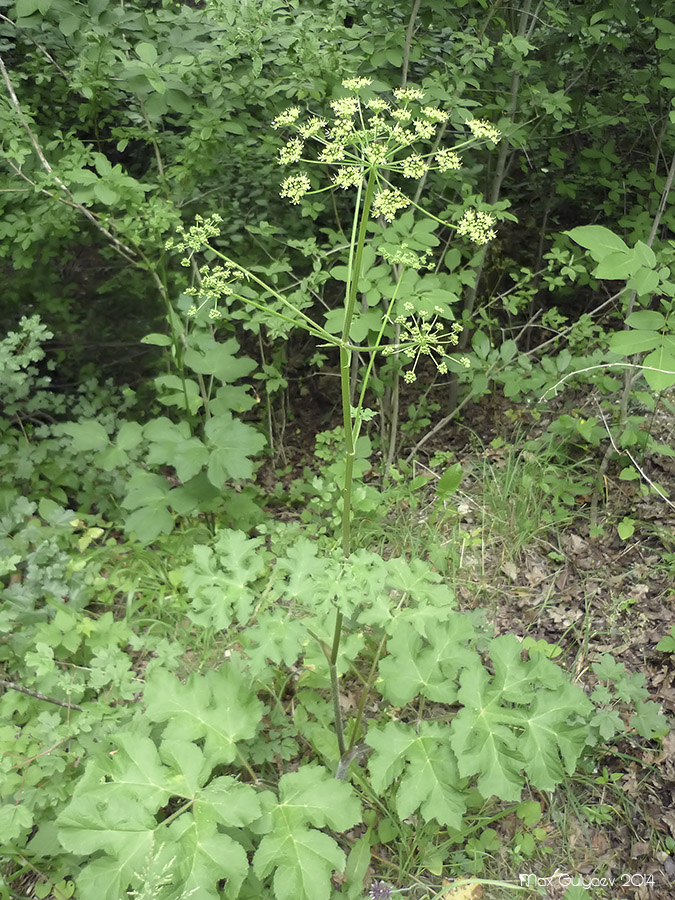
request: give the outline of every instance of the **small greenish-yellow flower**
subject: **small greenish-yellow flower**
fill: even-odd
[[[458,360],[461,365],[466,368],[470,368],[471,366],[470,360],[465,356],[463,356]]]
[[[289,107],[273,120],[272,127],[275,129],[292,125],[296,121],[300,114],[300,109],[297,107]]]
[[[416,136],[423,140],[429,140],[433,138],[435,134],[436,128],[435,124],[427,120],[416,119],[413,124]]]
[[[343,80],[342,85],[345,89],[355,91],[361,90],[363,88],[372,84],[372,79],[364,77],[352,77]]]
[[[405,125],[410,121],[412,117],[411,113],[408,109],[402,108],[391,110],[391,115],[395,120],[401,124]]]
[[[477,244],[486,244],[496,236],[494,229],[495,219],[491,214],[473,209],[467,209],[457,225],[457,233],[468,238]]]
[[[410,200],[397,189],[386,189],[378,192],[373,199],[371,214],[373,218],[377,218],[381,215],[387,222],[392,222],[395,216],[398,211],[405,208],[410,204]]]
[[[414,154],[402,161],[402,174],[407,178],[418,179],[423,176],[427,169],[427,165],[419,155]]]
[[[283,165],[296,162],[301,159],[304,146],[304,142],[299,138],[293,138],[287,142],[285,146],[280,149],[278,157],[278,161],[279,165]]]
[[[330,142],[325,145],[319,155],[319,160],[331,164],[343,158],[345,154],[345,149],[344,144],[337,142]]]
[[[217,266],[211,267],[205,266],[200,269],[201,282],[198,294],[201,297],[206,298],[232,295],[233,291],[230,281],[234,278],[239,277],[239,271],[227,266]]]
[[[433,122],[440,123],[448,120],[449,116],[447,112],[438,109],[437,107],[427,106],[421,110],[423,116]]]
[[[387,152],[385,147],[381,144],[371,144],[370,146],[366,147],[365,152],[366,159],[371,163],[375,165],[383,165],[387,163]]]
[[[394,252],[389,251],[386,247],[381,247],[380,252],[383,258],[392,265],[399,265],[417,270],[424,268],[434,268],[433,263],[429,264],[429,259],[432,254],[431,248],[419,254],[410,249],[407,243],[403,242]],[[414,307],[409,303],[411,311]]]
[[[280,197],[288,197],[293,204],[297,205],[302,197],[310,191],[311,187],[310,179],[305,173],[290,176],[281,183]]]
[[[499,141],[501,137],[501,132],[486,120],[472,119],[465,123],[469,129],[476,138],[485,138],[495,143]]]
[[[209,310],[209,318],[213,320],[218,320],[222,318],[222,314],[218,308],[214,307]]]
[[[374,130],[383,130],[387,128],[387,123],[383,116],[378,114],[371,117],[369,123],[370,128]]]
[[[359,107],[359,102],[357,98],[353,97],[345,97],[330,102],[330,105],[337,118],[348,118],[355,114]]]
[[[390,128],[390,135],[396,142],[403,146],[408,145],[414,142],[416,136],[412,130],[403,128],[398,122],[396,125]]]
[[[315,136],[325,128],[327,124],[326,120],[320,117],[311,117],[308,121],[299,127],[299,131],[302,137],[306,138]]]
[[[358,187],[363,178],[363,170],[359,167],[342,167],[336,174],[332,176],[332,180],[336,187],[344,190],[353,187]]]
[[[416,380],[416,376],[415,372],[411,370],[407,370],[404,374],[404,381],[407,383],[414,383]]]
[[[383,112],[389,109],[389,105],[383,99],[378,97],[375,97],[368,100],[365,104],[367,108],[376,112]]]
[[[218,236],[220,232],[219,226],[222,221],[222,217],[216,213],[205,219],[199,213],[195,217],[195,224],[186,230],[181,224],[178,228],[178,239],[170,239],[167,243],[167,249],[175,249],[181,253],[190,251],[190,255],[200,250],[207,245],[210,238]],[[181,265],[190,265],[190,257],[181,260]]]
[[[462,165],[462,161],[458,154],[446,148],[442,148],[434,157],[440,171],[444,172],[452,170],[459,170]]]
[[[197,315],[198,309],[193,303],[188,310],[187,314],[189,317],[193,317]]]
[[[423,90],[413,87],[409,87],[405,88],[400,88],[393,91],[395,98],[400,101],[420,101],[424,99],[425,93]]]
[[[437,370],[440,374],[444,375],[447,374],[448,370],[447,364],[443,361],[437,365]]]
[[[414,304],[408,301],[407,301],[405,302],[404,302],[403,306],[407,313],[408,312],[412,312],[414,309]]]
[[[351,119],[341,119],[336,122],[333,128],[326,133],[331,142],[344,144],[352,141],[355,131],[354,125]]]

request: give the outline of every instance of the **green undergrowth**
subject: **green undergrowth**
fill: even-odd
[[[346,560],[292,524],[260,537],[226,529],[170,535],[150,550],[109,537],[89,544],[69,511],[27,504],[10,540],[24,542],[22,576],[7,586],[0,622],[4,691],[2,698],[2,817],[5,889],[18,898],[31,880],[63,897],[74,887],[77,899],[144,897],[362,897],[372,877],[419,898],[437,896],[441,877],[491,877],[543,851],[549,834],[536,793],[553,791],[618,733],[624,709],[639,740],[654,740],[665,728],[641,681],[604,656],[598,674],[605,686],[590,698],[552,660],[544,642],[523,644],[513,635],[495,636],[480,611],[461,612],[446,577],[424,560],[357,550]],[[336,608],[350,625],[338,664],[341,711],[347,748],[342,758],[337,746],[327,660]],[[506,857],[502,825],[507,818],[516,831]]]

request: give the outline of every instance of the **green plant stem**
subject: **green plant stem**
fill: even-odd
[[[363,716],[366,700],[374,682],[377,665],[386,640],[386,634],[383,634],[373,659],[366,683],[362,691],[355,721],[347,751],[348,755],[354,748]]]
[[[354,437],[351,418],[350,377],[351,351],[347,348],[360,278],[367,226],[376,182],[375,169],[371,168],[369,173],[362,210],[361,209],[357,240],[350,271],[340,350],[340,370],[343,423],[345,438],[345,469],[343,493],[342,528],[342,546],[344,558],[348,558],[350,554],[351,520],[351,497],[354,460],[355,456]],[[355,227],[359,211],[357,205],[355,220]]]
[[[337,660],[342,630],[343,616],[339,608],[336,613],[336,621],[332,648],[329,663],[329,667],[331,687],[331,693],[335,726],[339,752],[341,759],[345,754],[345,749],[344,730],[339,700],[339,690],[337,666]]]
[[[342,547],[345,560],[350,556],[351,521],[351,500],[353,469],[355,453],[351,413],[350,390],[350,373],[351,351],[347,348],[360,277],[367,227],[376,181],[376,169],[370,168],[362,209],[356,206],[350,253],[349,277],[340,350],[340,371],[343,421],[345,440],[345,468],[342,516]],[[343,618],[342,612],[337,608],[331,657],[329,667],[334,718],[339,751],[342,758],[345,753],[344,731],[339,703],[339,690],[337,668],[337,660],[342,632]],[[358,220],[358,232],[355,249],[352,241]]]

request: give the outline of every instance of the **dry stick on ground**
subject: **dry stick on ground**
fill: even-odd
[[[619,411],[619,419],[617,424],[619,441],[626,427],[626,421],[628,417],[628,405],[632,388],[642,370],[638,367],[632,367],[625,372]],[[615,448],[614,442],[610,437],[610,444],[606,450],[597,473],[595,487],[591,501],[590,516],[590,524],[593,529],[597,528],[598,507],[602,484]],[[674,153],[670,166],[658,208],[653,221],[649,236],[646,243],[651,248],[664,212],[675,175],[675,155]],[[638,292],[634,289],[631,293],[626,312],[626,320],[632,312]]]
[[[39,692],[27,688],[19,684],[2,679],[0,679],[0,687],[4,687],[5,689],[12,690],[25,694],[39,700],[70,709],[82,711],[82,707],[76,704],[66,701],[51,698]]]

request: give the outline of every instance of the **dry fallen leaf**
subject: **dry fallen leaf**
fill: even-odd
[[[441,896],[445,900],[479,900],[483,895],[483,885],[474,883],[463,883],[456,881],[452,881]]]

